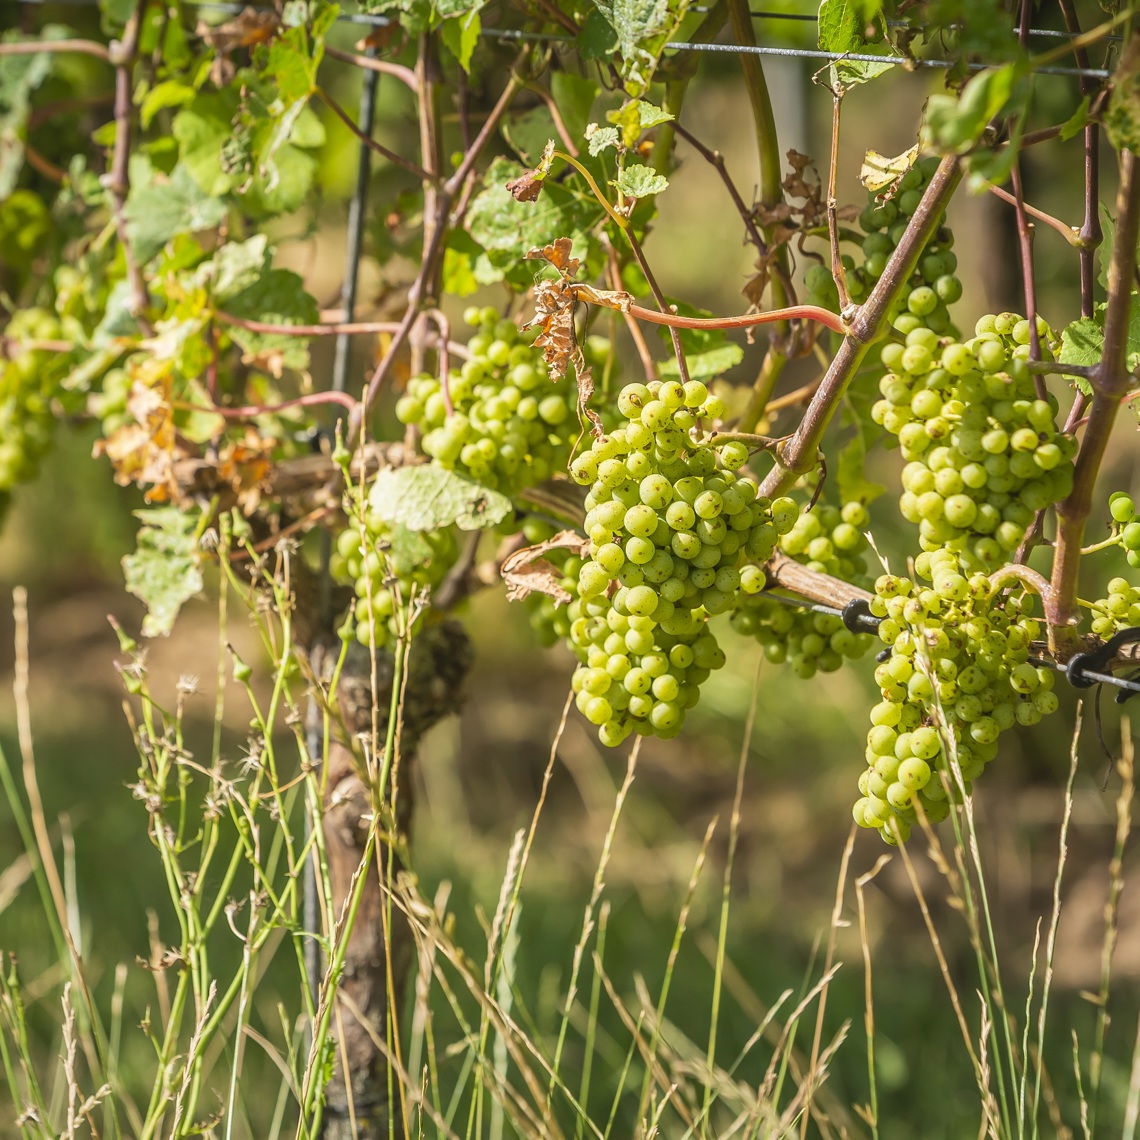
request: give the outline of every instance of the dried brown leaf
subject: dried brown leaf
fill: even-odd
[[[534,286],[534,296],[536,315],[528,325],[540,324],[542,331],[535,341],[535,345],[543,349],[545,362],[552,377],[557,380],[565,376],[569,363],[577,363],[581,353],[575,338],[574,318],[575,292],[565,280],[548,280],[539,282]]]
[[[218,464],[218,474],[235,492],[239,506],[246,515],[252,514],[259,504],[272,471],[271,453],[274,447],[273,441],[261,437],[252,426],[246,428],[244,439],[230,442],[222,449]]]
[[[505,187],[518,202],[533,202],[538,198],[554,157],[555,145],[553,140],[548,140],[540,160],[536,167],[507,182]]]
[[[540,248],[532,248],[526,252],[525,258],[533,260],[545,260],[553,266],[565,277],[573,277],[580,264],[579,259],[571,257],[572,243],[570,238],[562,237],[557,239],[552,243]]]
[[[134,379],[127,401],[127,412],[135,422],[122,425],[107,438],[96,441],[92,452],[95,457],[106,455],[113,465],[115,482],[124,486],[133,482],[145,489],[147,502],[168,502],[179,498],[179,485],[174,473],[174,463],[188,454],[178,441],[170,398],[169,362],[152,361]]]
[[[580,554],[585,553],[590,543],[573,530],[564,530],[545,542],[516,551],[505,559],[501,568],[501,575],[507,586],[507,600],[520,600],[532,593],[542,593],[553,598],[560,604],[568,604],[573,598],[561,585],[562,572],[542,556],[552,549],[569,548]]]
[[[265,42],[272,38],[280,26],[280,20],[276,11],[270,8],[262,9],[247,7],[233,19],[218,25],[211,25],[199,20],[195,33],[204,40],[206,44],[221,53],[226,53]]]

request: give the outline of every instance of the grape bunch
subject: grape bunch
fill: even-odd
[[[947,549],[918,555],[915,574],[930,585],[887,574],[877,579],[870,612],[881,618],[878,635],[891,651],[874,672],[883,700],[871,710],[866,749],[867,768],[859,778],[860,797],[852,812],[859,826],[878,829],[889,844],[905,841],[916,818],[915,804],[920,804],[931,823],[949,815],[948,797],[956,793],[945,746],[951,738],[965,793],[997,752],[997,737],[1015,724],[1032,725],[1057,708],[1053,671],[1029,663],[1030,646],[1040,633],[1039,624],[1031,615],[1033,595],[1024,592],[994,593],[985,574],[970,573],[963,559]]]
[[[58,319],[47,310],[31,308],[17,311],[4,329],[4,337],[10,347],[0,353],[0,495],[6,495],[18,484],[33,479],[52,440],[54,424],[52,401],[66,368],[67,355],[29,346],[26,342],[58,339],[61,331]]]
[[[938,165],[938,158],[931,156],[919,160],[900,180],[893,195],[880,202],[874,193],[869,192],[867,205],[860,214],[859,223],[866,236],[862,244],[863,261],[859,266],[849,268],[847,282],[852,301],[858,303],[866,299],[883,272]],[[952,250],[953,234],[945,224],[940,224],[928,242],[893,315],[893,326],[904,335],[920,327],[929,329],[939,335],[955,335],[948,308],[962,296],[962,286],[956,275],[957,259]]]
[[[397,526],[393,527],[370,510],[364,509],[363,528],[353,522],[338,535],[330,563],[330,571],[335,581],[353,585],[356,598],[352,613],[355,623],[355,636],[362,645],[380,648],[388,646],[405,627],[415,598],[424,598],[440,585],[457,559],[459,549],[454,528],[420,532]],[[413,631],[422,614],[413,614]]]
[[[839,617],[790,606],[767,595],[744,595],[729,621],[740,635],[756,637],[768,660],[776,664],[787,662],[795,676],[808,680],[818,672],[834,672],[847,660],[861,657],[872,643],[872,636],[849,631]],[[861,586],[867,578],[863,552],[867,546],[863,531],[869,518],[865,505],[851,501],[840,508],[825,503],[799,515],[791,529],[779,539],[779,550],[817,571]]]
[[[694,441],[700,420],[721,414],[720,401],[699,381],[626,385],[617,402],[626,424],[596,439],[570,466],[574,480],[591,488],[585,500],[589,553],[578,572],[578,599],[569,606],[570,643],[581,663],[572,680],[579,710],[597,727],[603,744],[616,746],[632,731],[669,738],[677,734],[706,677],[725,663],[725,655],[708,627],[708,617],[733,610],[742,594],[757,593],[766,583],[760,566],[774,551],[780,534],[791,529],[799,511],[793,499],[758,499],[755,483],[737,474],[748,459],[747,447],[733,440],[716,449],[708,440]]]
[[[1121,630],[1140,626],[1140,589],[1121,577],[1116,577],[1108,582],[1106,597],[1091,603],[1092,618],[1091,627],[1093,633],[1107,640]]]
[[[1119,542],[1125,552],[1126,561],[1131,568],[1140,568],[1140,521],[1137,517],[1136,506],[1131,496],[1125,492],[1114,492],[1109,499],[1109,511],[1114,524],[1114,529],[1119,529]]]
[[[1057,400],[1037,398],[1033,380],[1017,348],[1028,345],[1028,322],[1005,315],[979,320],[975,337],[965,342],[943,342],[929,328],[917,328],[906,334],[906,344],[891,343],[882,350],[881,359],[887,370],[879,385],[882,398],[872,406],[872,419],[897,437],[904,459],[900,508],[904,518],[919,526],[920,545],[926,552],[946,546],[960,552],[968,569],[993,569],[1018,547],[1036,512],[1065,497],[1071,488],[1076,439],[1056,428]]]
[[[418,425],[423,432],[421,449],[436,462],[486,486],[510,494],[540,482],[565,469],[580,429],[576,413],[578,392],[571,376],[554,386],[549,379],[541,350],[530,343],[535,333],[521,333],[512,321],[500,318],[494,309],[470,308],[464,318],[480,330],[467,342],[469,357],[458,370],[450,370],[446,395],[437,375],[414,376],[396,405],[397,418],[406,425]]]

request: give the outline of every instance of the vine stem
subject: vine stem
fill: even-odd
[[[624,302],[617,297],[611,297],[584,286],[571,284],[578,300],[627,313],[637,319],[678,329],[717,330],[753,327],[759,325],[790,320],[805,320],[817,322],[840,334],[846,334],[849,330],[838,315],[821,307],[801,305],[730,317],[699,318],[687,317],[671,312],[660,312],[629,302]]]
[[[411,89],[413,93],[417,91],[415,75],[411,69],[403,65],[354,53],[343,51],[326,45],[323,52],[328,57],[357,66],[363,69],[392,76]]]
[[[870,346],[884,332],[889,311],[908,280],[927,242],[939,223],[944,209],[962,177],[961,159],[952,154],[942,160],[878,282],[845,331],[845,337],[812,399],[796,432],[775,453],[776,463],[761,484],[760,494],[772,498],[784,493],[815,465],[823,433]]]
[[[349,435],[353,439],[359,438],[364,418],[393,366],[398,353],[407,339],[435,279],[447,230],[450,206],[462,189],[475,164],[523,83],[512,68],[510,77],[501,95],[453,174],[434,190],[433,225],[425,227],[425,243],[419,273],[409,290],[407,308],[393,334],[392,342],[370,378],[359,409],[359,416],[354,418]]]
[[[1081,248],[1081,241],[1079,231],[1054,216],[1032,206],[1027,203],[1021,202],[1019,207],[1027,214],[1037,219],[1056,231],[1073,247]],[[989,183],[986,187],[989,192],[1008,204],[1018,207],[1018,199],[1002,187]]]
[[[337,116],[352,134],[363,144],[392,164],[398,166],[425,183],[435,183],[437,178],[415,162],[393,151],[359,128],[347,111],[327,92],[323,88],[317,87],[315,93]]]
[[[752,110],[760,173],[760,206],[769,212],[784,201],[781,173],[781,158],[774,112],[759,55],[744,52],[739,59]],[[788,327],[782,323],[770,336],[765,357],[754,383],[748,403],[737,425],[742,431],[752,431],[762,418],[791,352]],[[773,309],[779,310],[795,299],[790,283],[790,265],[786,245],[780,245],[771,257],[762,257],[760,264],[770,270]],[[726,0],[734,39],[743,47],[757,46],[748,0]],[[771,246],[773,236],[770,227],[761,227],[766,243]]]
[[[114,122],[115,132],[110,168],[101,180],[110,198],[116,233],[123,252],[130,293],[130,310],[148,336],[152,330],[143,315],[149,303],[149,293],[129,236],[126,215],[126,202],[129,192],[129,170],[132,136],[132,70],[138,47],[142,14],[144,3],[140,3],[127,21],[122,40],[112,46],[109,57],[115,68]]]
[[[1140,236],[1140,181],[1135,154],[1123,149],[1120,158],[1120,181],[1116,204],[1118,222],[1108,274],[1108,291],[1102,358],[1091,378],[1092,397],[1087,426],[1076,462],[1072,493],[1056,507],[1057,521],[1051,595],[1046,605],[1050,649],[1058,661],[1067,661],[1082,645],[1077,629],[1078,613],[1077,591],[1084,531],[1091,509],[1094,488],[1119,407],[1132,381],[1127,366],[1128,335],[1132,284],[1137,262],[1137,241]]]
[[[97,42],[78,39],[60,39],[58,40],[34,40],[0,43],[0,56],[11,56],[54,53],[86,54],[110,63],[112,59],[111,53],[107,46]]]

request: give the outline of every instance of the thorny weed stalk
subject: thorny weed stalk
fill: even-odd
[[[218,679],[233,675],[242,686],[251,728],[238,760],[227,760],[224,693],[219,689],[206,760],[196,758],[187,742],[188,708],[200,685],[181,677],[169,708],[153,693],[145,654],[120,630],[129,717],[141,765],[130,793],[140,805],[169,893],[167,912],[150,922],[151,946],[143,969],[120,965],[109,1003],[100,1002],[89,973],[94,956],[79,939],[81,902],[74,894],[74,843],[65,842],[61,874],[36,782],[27,670],[29,633],[24,595],[17,593],[17,690],[24,791],[4,760],[0,769],[10,810],[23,839],[25,878],[38,891],[59,958],[54,971],[24,979],[12,954],[0,975],[0,1057],[24,1135],[37,1136],[317,1136],[336,1020],[364,1015],[337,992],[359,894],[335,914],[320,821],[326,790],[306,748],[302,695],[307,686],[292,630],[291,548],[261,555],[224,527],[215,540],[221,553],[242,549],[249,563],[243,575],[222,557],[229,588],[219,594]],[[567,980],[554,1030],[541,1031],[518,981],[518,962],[529,950],[521,926],[526,878],[566,723],[567,702],[554,735],[533,817],[509,845],[496,906],[481,948],[460,945],[447,883],[427,898],[413,872],[383,876],[389,908],[385,932],[397,918],[413,930],[416,966],[410,1002],[389,1012],[392,1025],[370,1027],[397,1093],[392,1135],[434,1137],[801,1136],[879,1135],[872,958],[865,896],[889,855],[853,882],[864,978],[869,1101],[847,1108],[827,1086],[829,1065],[847,1038],[847,1023],[825,1030],[825,1011],[849,911],[850,838],[844,848],[826,952],[819,974],[766,1009],[728,957],[733,871],[740,834],[744,771],[753,729],[757,676],[741,749],[714,935],[697,932],[712,967],[709,1040],[699,1047],[667,1015],[669,991],[719,820],[710,820],[692,867],[656,997],[643,977],[614,979],[607,968],[608,870],[638,768],[635,747],[613,800],[577,941],[566,949]],[[1050,913],[1043,944],[1038,924],[1020,1032],[1005,994],[971,801],[958,807],[950,850],[927,828],[930,856],[967,928],[979,971],[977,1024],[946,959],[912,855],[901,849],[978,1083],[981,1131],[997,1137],[1038,1137],[1043,1113],[1064,1134],[1043,1056],[1077,764],[1075,735]],[[1085,1136],[1093,1136],[1108,1014],[1109,984],[1131,811],[1132,755],[1126,728],[1094,1042],[1077,1074],[1088,1094],[1080,1115]],[[266,688],[230,647],[229,624],[234,595],[243,598],[270,669]],[[368,751],[378,777],[394,771],[402,687],[397,681],[385,736]],[[718,1028],[726,1000],[754,1013],[756,1030],[730,1054]],[[306,860],[315,865],[321,929],[305,930],[301,895]],[[356,881],[380,872],[383,813],[377,812]],[[336,731],[334,697],[343,654],[321,691],[324,747]],[[305,940],[319,938],[325,970],[316,996],[306,987]],[[50,1006],[59,1037],[47,1050],[30,1027]],[[150,1041],[151,1061],[141,1069],[130,1039],[135,1032]],[[624,1045],[604,1026],[607,1001],[626,1032]],[[759,1078],[744,1078],[763,1041],[769,1054]],[[596,1094],[599,1062],[610,1071],[604,1099]]]

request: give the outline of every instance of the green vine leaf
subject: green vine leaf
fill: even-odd
[[[691,354],[686,353],[685,359],[690,379],[703,381],[720,376],[739,364],[743,360],[744,352],[740,345],[729,342],[704,351]],[[675,356],[663,362],[658,369],[661,379],[679,379],[679,367]]]
[[[319,309],[314,298],[305,291],[302,278],[290,270],[272,269],[260,274],[255,282],[227,301],[226,310],[237,316],[262,322],[278,324],[315,324],[319,319]],[[247,361],[261,363],[276,372],[283,368],[302,370],[308,367],[309,352],[307,339],[286,334],[254,332],[236,327],[227,327],[226,332],[244,351]]]
[[[596,124],[590,124],[587,128],[585,134],[589,154],[594,157],[608,149],[618,148],[620,139],[619,131],[614,127],[600,127]]]
[[[1126,42],[1120,62],[1112,79],[1111,92],[1104,114],[1103,123],[1108,138],[1116,149],[1140,150],[1140,41],[1134,36]]]
[[[615,184],[620,192],[631,198],[642,198],[658,194],[665,190],[669,184],[668,179],[651,168],[642,164],[633,164],[621,169]]]
[[[1000,114],[1011,114],[1022,104],[1028,92],[1025,66],[1020,63],[1011,63],[998,68],[992,68],[978,73],[966,84],[958,98],[948,95],[932,95],[928,101],[923,129],[932,145],[942,150],[964,154],[980,140],[990,121]]]
[[[161,508],[135,511],[142,524],[138,533],[136,551],[124,557],[122,562],[127,590],[142,600],[148,609],[142,627],[143,636],[151,637],[168,635],[183,604],[203,590],[203,581],[198,535],[199,515],[181,507],[170,506]]]
[[[138,257],[144,263],[150,260],[177,234],[214,228],[224,220],[227,210],[223,200],[208,195],[201,189],[185,166],[179,164],[168,179],[155,175],[149,184],[132,187],[126,206],[128,232]]]
[[[369,510],[385,522],[402,525],[413,531],[428,531],[454,525],[463,530],[475,530],[497,525],[513,511],[510,499],[496,491],[473,482],[437,464],[428,464],[379,471],[369,494]]]
[[[823,0],[818,13],[818,43],[821,50],[834,53],[878,54],[880,49],[867,41],[863,31],[867,23],[861,5],[850,0]],[[829,86],[840,94],[872,79],[893,67],[892,60],[881,64],[862,61],[836,61],[829,67]]]
[[[1062,332],[1062,346],[1058,358],[1062,363],[1085,367],[1098,365],[1103,357],[1104,321],[1107,304],[1096,305],[1095,318],[1081,318],[1069,324]],[[1134,372],[1140,365],[1140,296],[1134,291],[1132,295],[1126,350],[1126,367]],[[1086,378],[1074,377],[1077,387],[1087,395],[1091,393],[1091,386]]]

